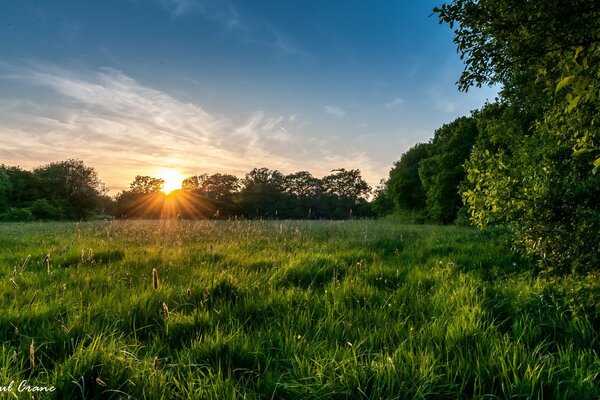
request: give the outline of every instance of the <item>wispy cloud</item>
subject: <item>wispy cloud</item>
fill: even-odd
[[[345,116],[346,112],[340,108],[336,106],[330,105],[324,107],[324,112],[330,115],[341,118]]]
[[[162,7],[167,10],[170,15],[175,18],[198,15],[221,24],[229,31],[236,35],[241,42],[256,46],[265,47],[273,50],[276,56],[282,56],[295,55],[306,56],[310,53],[272,24],[263,19],[258,19],[247,13],[242,14],[239,9],[232,2],[225,0],[157,0]]]
[[[179,17],[193,12],[197,12],[201,10],[197,1],[193,0],[159,0],[159,3],[173,15]]]
[[[240,15],[236,7],[231,2],[224,0],[215,1],[209,0],[157,0],[160,5],[175,18],[193,15],[201,15],[209,19],[222,23],[229,29],[237,28],[242,26]]]
[[[405,100],[402,98],[394,98],[394,99],[384,104],[385,107],[389,109],[398,107],[404,104],[405,104]]]
[[[332,144],[328,147],[314,146],[317,136],[311,137],[298,131],[305,122],[297,115],[275,115],[262,111],[255,111],[240,122],[210,113],[198,104],[182,101],[160,90],[146,86],[115,69],[106,69],[84,74],[52,67],[45,66],[27,71],[21,70],[20,75],[11,75],[11,79],[49,89],[54,93],[52,104],[0,98],[0,157],[4,162],[28,168],[48,162],[74,157],[80,158],[98,170],[113,192],[127,188],[135,174],[153,174],[157,168],[174,167],[189,175],[201,172],[226,172],[241,176],[252,168],[262,166],[278,169],[285,173],[308,169],[316,175],[324,175],[334,168],[362,168],[364,176],[377,181],[387,169],[371,161],[367,153],[358,153],[351,149],[343,151]],[[331,107],[336,115],[345,114],[338,107]]]
[[[269,24],[263,23],[266,34],[266,38],[263,40],[266,45],[272,48],[277,51],[279,55],[297,55],[306,56],[310,54],[290,38],[284,34],[279,30],[275,28]]]
[[[311,55],[308,51],[287,35],[270,23],[264,20],[259,20],[253,19],[248,15],[243,25],[245,27],[239,30],[242,42],[251,45],[271,49],[276,56],[295,56],[310,57]]]

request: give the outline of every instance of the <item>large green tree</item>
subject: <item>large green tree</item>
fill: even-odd
[[[158,192],[163,188],[165,181],[162,179],[149,176],[142,176],[138,175],[130,185],[130,191],[134,193],[145,194],[153,193]]]
[[[264,168],[255,168],[245,175],[243,182],[243,186],[240,193],[240,204],[242,213],[247,216],[253,218],[257,217],[268,218],[277,218],[284,217],[288,214],[287,207],[286,196],[284,192],[284,176],[279,170],[272,170]]]
[[[342,168],[332,170],[330,174],[322,178],[321,182],[322,188],[321,201],[323,205],[321,212],[330,218],[346,218],[356,216],[370,216],[370,211],[368,207],[367,199],[371,192],[371,188],[362,177],[360,170],[356,169],[347,170]]]
[[[235,175],[216,173],[211,175],[203,174],[190,177],[185,179],[182,184],[183,194],[189,193],[192,196],[187,196],[183,203],[184,209],[188,209],[187,213],[197,217],[226,218],[236,214],[237,210],[237,198],[239,194],[240,186],[240,180]]]
[[[466,65],[458,83],[461,89],[488,84],[501,84],[501,103],[497,109],[486,108],[477,116],[481,133],[467,167],[469,181],[464,194],[474,222],[480,226],[496,223],[508,223],[515,228],[517,243],[538,258],[546,269],[560,272],[581,271],[597,268],[600,237],[600,175],[595,173],[600,168],[599,135],[600,94],[600,0],[455,0],[436,9],[440,21],[453,27],[458,50]]]
[[[9,198],[10,192],[12,188],[10,177],[4,168],[0,168],[0,213],[5,211],[10,206]]]
[[[478,134],[478,130],[474,119],[470,117],[460,117],[436,130],[428,148],[428,156],[419,163],[419,175],[426,194],[426,202],[427,214],[432,221],[445,224],[454,222],[457,216],[458,211],[462,205],[461,197],[459,191],[459,186],[465,178],[466,174],[463,163],[468,159]]]
[[[425,208],[426,202],[426,193],[419,175],[419,164],[430,155],[428,149],[431,145],[428,143],[418,143],[403,154],[399,161],[395,162],[391,170],[386,184],[388,188],[389,195],[398,209],[415,211]]]
[[[307,171],[300,171],[284,176],[284,191],[288,198],[290,214],[290,218],[312,218],[319,215],[321,208],[320,199],[322,191],[322,183],[321,179],[315,177]]]
[[[440,23],[448,23],[454,30],[457,49],[466,66],[458,82],[460,89],[467,91],[469,87],[497,83],[502,85],[502,96],[522,111],[535,113],[540,123],[555,123],[570,136],[575,153],[590,152],[595,154],[594,169],[600,168],[600,150],[598,140],[598,105],[600,101],[600,0],[455,0],[433,10],[438,13]]]
[[[33,174],[39,178],[39,198],[45,198],[53,205],[62,210],[63,217],[79,219],[86,219],[101,208],[101,198],[107,191],[94,168],[86,166],[81,160],[69,159],[69,160],[51,163],[34,169]]]

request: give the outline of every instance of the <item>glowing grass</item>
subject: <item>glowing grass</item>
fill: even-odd
[[[600,394],[600,309],[600,290],[596,276],[556,279],[532,275],[528,261],[510,254],[501,234],[455,227],[405,226],[379,221],[316,222],[216,221],[121,222],[0,224],[0,304],[3,311],[0,315],[0,384],[27,379],[30,385],[57,387],[49,396],[57,398],[275,398],[294,399],[317,398],[597,398]],[[33,342],[35,368],[30,372],[30,349]]]

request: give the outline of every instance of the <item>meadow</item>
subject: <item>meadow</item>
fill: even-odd
[[[201,399],[339,399],[498,398],[591,399],[600,397],[600,291],[597,276],[554,277],[536,273],[534,263],[511,252],[503,231],[477,231],[467,227],[403,225],[389,221],[104,221],[80,223],[0,223],[0,388],[15,380],[15,387],[0,394],[9,398],[69,398]],[[25,380],[31,386],[55,388],[49,393],[17,392],[16,385]]]

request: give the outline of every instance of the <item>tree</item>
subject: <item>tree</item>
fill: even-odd
[[[328,217],[333,218],[346,218],[354,216],[366,216],[370,214],[367,205],[367,199],[372,189],[361,176],[360,170],[356,169],[348,170],[341,168],[332,170],[332,173],[322,178],[322,185],[323,191],[322,200],[327,208],[325,212]]]
[[[240,189],[240,179],[233,175],[217,173],[209,176],[202,184],[201,189],[203,195],[216,201],[224,203],[233,203],[235,195],[237,194]]]
[[[44,199],[39,199],[33,202],[29,209],[33,217],[37,219],[48,220],[58,220],[63,218],[62,211],[57,207],[51,204],[47,199],[43,198]]]
[[[73,159],[52,163],[34,169],[32,173],[40,179],[40,198],[45,198],[62,210],[65,216],[78,219],[83,219],[87,218],[97,211],[100,205],[100,197],[106,192],[106,188],[99,178],[94,168],[86,166],[81,160]]]
[[[386,185],[390,196],[396,208],[403,210],[408,210],[413,211],[425,208],[426,202],[426,193],[423,187],[419,173],[419,166],[422,160],[426,159],[429,155],[429,148],[431,145],[427,143],[418,143],[403,154],[399,161],[395,162],[389,174],[389,178]]]
[[[285,193],[288,197],[288,202],[290,203],[291,217],[296,218],[312,218],[320,214],[319,200],[322,189],[322,181],[311,174],[307,171],[300,171],[285,176],[283,184]]]
[[[600,97],[600,82],[597,78],[600,71],[600,0],[533,0],[524,2],[519,0],[455,0],[434,10],[438,15],[440,23],[448,23],[455,33],[454,41],[461,56],[465,61],[465,68],[458,82],[460,89],[466,91],[470,87],[498,83],[503,85],[502,96],[522,111],[537,114],[539,123],[555,122],[566,127],[570,134],[575,153],[581,151],[595,154],[593,165],[596,172],[600,166],[600,147],[597,128]]]
[[[148,176],[142,176],[138,175],[130,185],[130,190],[120,192],[115,198],[115,202],[112,208],[113,215],[123,218],[149,218],[153,219],[162,217],[165,206],[166,195],[160,191],[164,184],[164,179],[155,178]],[[170,213],[177,215],[177,210],[169,209]]]
[[[516,231],[516,243],[538,258],[545,269],[556,272],[585,271],[598,268],[600,220],[600,176],[596,173],[600,167],[600,135],[598,129],[600,106],[600,0],[534,0],[525,2],[514,0],[456,0],[435,10],[441,22],[456,26],[454,40],[466,66],[459,80],[459,87],[466,91],[470,86],[494,83],[502,84],[500,110],[487,109],[478,117],[481,133],[467,167],[469,184],[464,195],[474,222],[479,226],[497,223],[510,223]]]
[[[192,176],[187,178],[182,181],[182,190],[187,191],[195,191],[201,188],[201,187],[208,177],[208,175],[206,174],[200,174],[202,175],[198,175]]]
[[[320,190],[321,182],[320,180],[307,171],[300,171],[285,176],[283,185],[285,192],[298,198],[311,198],[317,196]]]
[[[146,176],[142,176],[138,175],[130,185],[131,192],[135,193],[146,194],[158,192],[162,189],[165,183],[163,179]]]
[[[0,169],[7,178],[4,178],[4,192],[8,206],[20,208],[28,206],[40,196],[40,179],[31,172],[22,169],[18,167],[1,165]]]
[[[478,134],[478,130],[474,119],[470,117],[459,117],[450,124],[446,124],[436,130],[434,137],[427,148],[428,156],[419,162],[419,175],[426,194],[426,205],[427,213],[434,222],[447,224],[455,221],[458,211],[462,205],[462,201],[458,187],[465,178],[466,174],[463,166],[470,154]]]
[[[371,203],[371,207],[376,216],[381,217],[390,214],[394,211],[395,207],[394,199],[390,191],[389,183],[384,179],[382,179],[379,186],[374,190],[374,197]]]
[[[191,208],[195,208],[195,212],[184,205],[184,208],[188,208],[186,215],[194,215],[194,217],[204,217],[225,218],[236,214],[236,198],[240,189],[240,185],[239,178],[233,175],[217,173],[212,175],[204,174],[191,177],[184,180],[182,186],[183,192],[189,192],[193,197],[186,197],[185,202],[190,203]]]
[[[565,136],[562,141],[556,141],[556,133],[543,125],[530,132],[523,128],[529,124],[512,106],[494,104],[486,107],[477,114],[481,133],[466,167],[468,172],[467,182],[463,186],[463,197],[470,210],[472,222],[479,227],[500,224],[508,224],[513,226],[518,247],[529,253],[537,256],[543,269],[559,273],[590,270],[599,263],[598,233],[600,229],[600,206],[597,200],[600,196],[600,175],[589,174],[590,153],[573,158],[571,144]]]
[[[331,170],[332,174],[325,176],[322,180],[322,184],[323,188],[326,193],[342,199],[347,199],[356,202],[360,199],[366,199],[370,193],[371,188],[361,176],[361,172],[357,169],[347,170],[343,168]]]
[[[0,169],[0,212],[7,210],[10,204],[9,197],[12,186],[10,181],[10,177],[4,169],[3,165]]]
[[[288,211],[285,205],[284,182],[284,177],[279,171],[266,168],[255,168],[245,176],[240,194],[240,199],[241,211],[245,214],[249,216],[276,218],[286,217]]]

